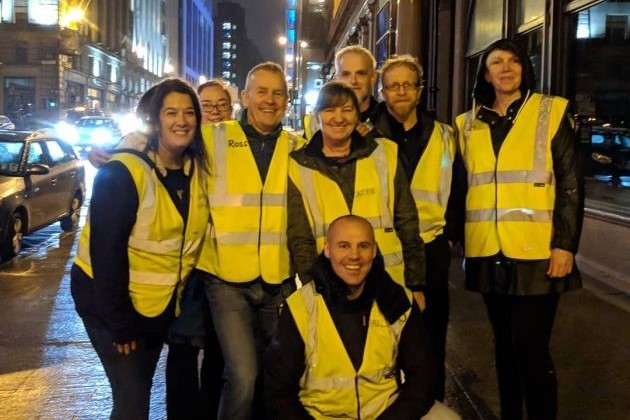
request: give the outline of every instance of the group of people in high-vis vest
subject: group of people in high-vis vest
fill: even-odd
[[[380,68],[382,103],[372,97],[378,75],[374,58],[364,47],[352,46],[339,50],[335,58],[336,79],[322,86],[313,114],[304,118],[306,140],[281,126],[289,95],[282,67],[266,61],[249,71],[241,99],[245,108],[239,120],[227,120],[232,107],[220,95],[201,101],[185,82],[170,78],[152,88],[146,111],[148,133],[127,137],[97,175],[88,221],[82,232],[71,278],[75,303],[112,386],[114,401],[112,418],[147,418],[152,377],[165,339],[173,350],[167,365],[167,409],[169,418],[251,419],[255,418],[458,419],[458,415],[444,406],[446,334],[449,314],[448,275],[453,243],[464,242],[467,289],[482,292],[494,333],[502,419],[521,419],[526,408],[528,418],[555,419],[557,386],[548,347],[559,293],[581,287],[573,259],[580,235],[583,206],[583,184],[566,100],[532,92],[535,85],[531,63],[519,44],[506,38],[491,45],[481,56],[472,109],[456,118],[455,129],[430,117],[420,106],[424,72],[415,58],[407,55],[390,57]],[[205,350],[204,364],[213,365],[213,382],[198,378],[197,361],[199,347]]]

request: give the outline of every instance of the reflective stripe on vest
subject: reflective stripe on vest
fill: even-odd
[[[468,174],[468,189],[466,216],[466,256],[471,257],[489,256],[501,251],[510,258],[523,259],[544,259],[549,257],[555,195],[555,179],[551,157],[551,143],[565,115],[567,101],[562,98],[533,94],[525,100],[513,124],[496,157],[492,144],[490,126],[474,119],[471,111],[457,118],[458,124],[464,125],[459,140]]]
[[[426,148],[418,163],[410,184],[412,196],[414,197],[419,214],[421,237],[425,243],[429,243],[437,236],[442,233],[443,228],[446,224],[445,215],[450,194],[452,179],[452,169],[455,150],[455,144],[450,127],[437,121]],[[435,153],[439,142],[439,156]],[[437,174],[437,180],[433,178]]]
[[[286,225],[287,179],[288,154],[302,144],[299,138],[282,130],[277,138],[267,177],[263,183],[246,135],[237,121],[230,121],[212,125],[203,125],[202,130],[207,146],[212,175],[208,189],[212,223],[208,225],[207,236],[197,268],[215,275],[229,282],[246,282],[261,277],[268,283],[278,284],[290,276],[290,263],[287,245]]]
[[[335,418],[346,416],[350,418],[375,418],[385,410],[397,397],[397,382],[396,360],[398,353],[398,343],[410,311],[408,309],[393,325],[387,322],[375,302],[372,307],[364,351],[364,359],[358,371],[355,370],[339,337],[335,332],[336,328],[321,296],[315,290],[314,281],[303,287],[287,301],[305,346],[305,362],[306,368],[300,380],[300,399],[309,413],[317,418]],[[410,292],[406,290],[408,299],[412,300]],[[328,332],[326,337],[317,336]],[[338,351],[333,355],[328,353],[332,351]]]
[[[392,212],[389,206],[391,201],[389,183],[394,175],[390,170],[385,149],[385,139],[378,138],[377,146],[369,157],[363,159],[373,159],[377,172],[380,192],[379,197],[379,214],[374,216],[363,214],[355,209],[347,209],[347,205],[344,210],[338,208],[339,216],[350,213],[360,215],[368,220],[376,231],[377,241],[381,232],[390,232],[395,235]],[[293,162],[297,167],[299,179],[297,185],[301,192],[306,206],[312,217],[311,224],[312,233],[316,241],[319,253],[323,248],[323,244],[330,223],[335,219],[325,220],[318,201],[318,193],[315,188],[314,177],[319,175],[316,171]],[[393,269],[394,266],[402,266],[402,254],[400,242],[397,237],[393,240],[398,242],[396,249],[388,249],[387,244],[378,243],[383,256],[385,264],[393,278],[402,285],[403,270]],[[361,158],[357,163],[357,168],[363,163]],[[339,186],[335,185],[342,196]],[[361,178],[357,172],[356,179]]]
[[[128,240],[129,278],[129,292],[134,309],[144,316],[155,317],[162,313],[169,303],[178,283],[186,278],[191,271],[197,258],[208,218],[208,206],[204,175],[199,169],[193,168],[191,172],[188,216],[186,225],[164,186],[158,179],[154,169],[138,156],[122,153],[114,156],[111,160],[117,160],[124,164],[132,177],[139,197],[136,219]],[[90,222],[89,215],[80,237],[76,262],[89,277],[94,277],[90,254]]]

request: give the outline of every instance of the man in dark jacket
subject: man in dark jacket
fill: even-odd
[[[378,104],[371,118],[378,131],[398,144],[398,155],[409,181],[420,221],[420,234],[425,244],[426,260],[426,284],[425,288],[426,308],[423,313],[425,323],[434,343],[440,366],[441,391],[438,400],[443,401],[445,385],[445,370],[444,366],[449,306],[448,279],[452,244],[463,238],[463,202],[466,182],[461,159],[456,152],[456,144],[451,127],[434,120],[425,112],[420,109],[420,96],[423,88],[422,84],[423,70],[415,58],[406,54],[388,59],[381,68],[383,102]]]
[[[390,278],[377,251],[373,228],[367,220],[354,215],[346,215],[334,220],[328,231],[324,251],[311,270],[314,280],[287,299],[288,310],[281,312],[278,329],[264,359],[265,393],[268,414],[271,418],[300,419],[337,417],[371,419],[457,419],[458,415],[440,404],[434,404],[438,389],[436,364],[418,306],[412,303],[411,293]],[[405,374],[401,385],[401,371]]]

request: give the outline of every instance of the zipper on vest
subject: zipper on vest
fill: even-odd
[[[357,403],[357,420],[361,420],[361,405],[359,395],[359,387],[358,380],[359,380],[358,375],[355,375],[355,392]]]

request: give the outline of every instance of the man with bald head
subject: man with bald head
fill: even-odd
[[[313,418],[396,419],[458,419],[457,415],[444,406],[434,402],[439,392],[436,365],[418,306],[413,303],[411,292],[393,281],[386,271],[375,241],[373,228],[367,220],[355,215],[345,215],[332,222],[328,231],[323,253],[317,259],[311,271],[313,280],[286,299],[288,308],[281,313],[278,328],[264,359],[265,399],[269,418],[309,419]],[[401,372],[405,372],[402,384]]]

